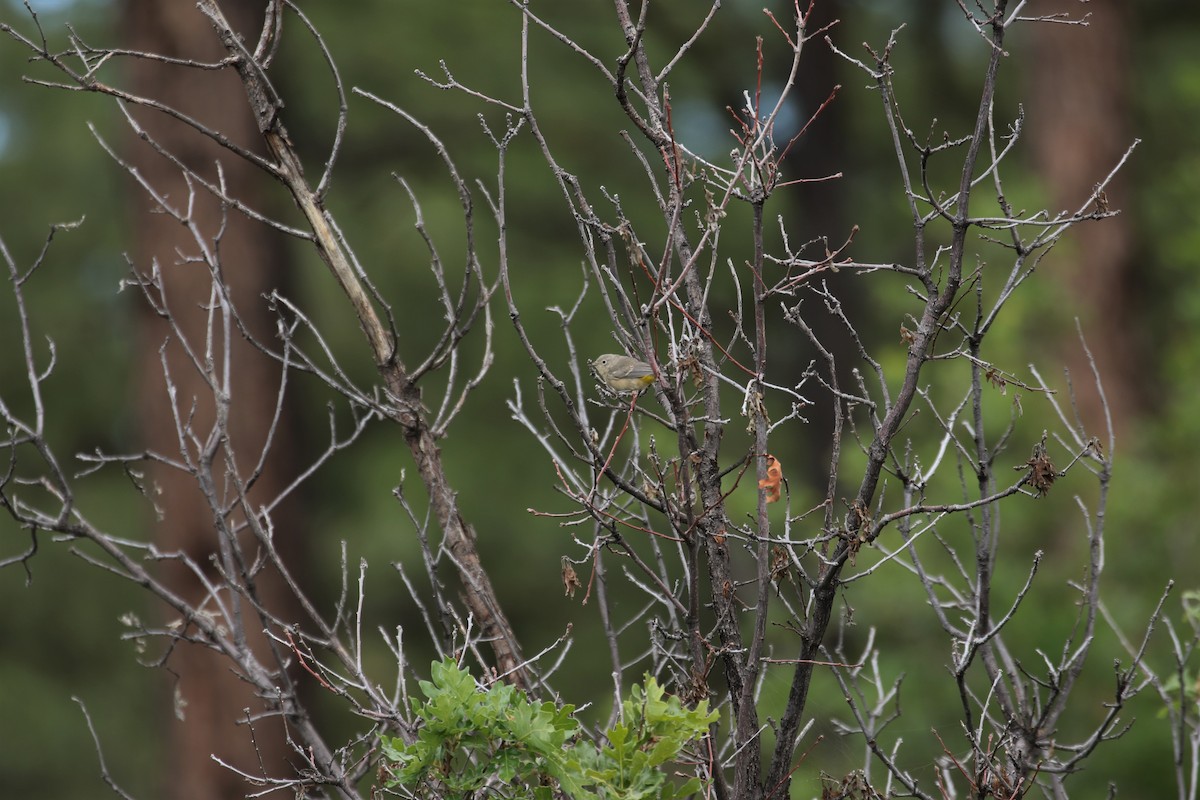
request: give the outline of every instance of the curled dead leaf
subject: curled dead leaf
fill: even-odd
[[[561,560],[562,566],[562,579],[565,591],[564,596],[574,597],[575,590],[581,586],[581,584],[569,558],[564,555]]]

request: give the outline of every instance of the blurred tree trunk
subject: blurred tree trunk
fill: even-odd
[[[845,170],[849,161],[849,120],[844,96],[831,98],[845,64],[830,48],[814,41],[805,45],[793,101],[798,131],[821,109],[818,116],[788,152],[782,166],[787,179],[815,180],[780,193],[789,205],[787,224],[794,243],[825,236],[828,250],[837,250],[851,235],[852,226],[862,223],[847,205],[848,187],[843,179],[821,180]],[[816,406],[806,414],[811,423],[803,427],[791,466],[796,469],[801,485],[826,486],[833,430],[832,402],[824,393],[806,392]],[[776,320],[777,327],[769,333],[772,340],[790,345],[771,349],[770,369],[788,385],[798,383],[815,354],[809,342],[802,339],[793,325]],[[827,313],[812,313],[816,304],[806,299],[807,321],[821,341],[826,342],[840,365],[855,364],[856,353],[839,320]],[[825,273],[818,280],[843,301],[843,309],[851,320],[866,317],[871,301],[867,293],[846,290],[856,277],[848,272]],[[845,16],[844,0],[826,0],[816,5],[807,29],[816,31]],[[818,261],[826,254],[823,246],[816,245],[801,255]],[[781,132],[778,143],[781,149],[796,131]],[[850,380],[847,367],[838,379]],[[851,247],[845,255],[861,255]]]
[[[169,758],[165,796],[211,800],[245,797],[246,782],[211,759],[210,753],[252,774],[279,774],[287,768],[283,730],[277,719],[245,726],[246,717],[263,711],[263,704],[231,670],[226,660],[199,646],[181,646],[171,654],[167,666],[178,675],[176,719],[169,721]],[[219,255],[233,304],[255,336],[271,342],[274,323],[263,305],[262,294],[280,287],[283,254],[281,237],[232,209],[225,209],[201,187],[195,186],[193,218]],[[193,427],[206,433],[213,420],[212,394],[165,323],[143,304],[140,337],[140,405],[145,442],[150,449],[178,458],[179,446],[162,367],[163,356],[178,391],[177,406],[184,417],[194,407]],[[134,91],[172,105],[254,151],[261,150],[258,132],[243,100],[245,93],[232,70],[205,71],[134,59],[129,62]],[[205,263],[191,260],[199,248],[186,229],[167,215],[136,213],[135,267],[147,274],[154,259],[160,265],[167,297],[183,336],[203,354],[212,278]],[[208,23],[191,0],[125,0],[124,23],[129,48],[213,63],[226,56]],[[273,415],[280,370],[245,342],[234,327],[231,335],[232,441],[244,480],[255,465]],[[218,548],[210,508],[190,474],[161,468],[154,475],[164,516],[157,529],[157,545],[165,552],[185,552],[203,569],[213,571]],[[261,209],[266,180],[262,173],[169,118],[142,111],[135,116],[156,141],[198,173],[215,179],[218,158],[230,193]],[[187,208],[190,191],[176,166],[139,141],[130,147],[130,160],[144,178],[178,208]],[[277,434],[268,462],[251,496],[261,502],[276,495],[285,482],[292,439],[286,423]],[[204,605],[201,584],[179,561],[164,561],[163,568],[175,591],[197,607]],[[262,2],[224,2],[226,16],[253,43],[261,20]],[[266,606],[287,617],[287,601],[276,573],[264,571],[254,586]],[[297,529],[294,512],[285,505],[271,514],[280,549],[294,556]],[[138,212],[153,202],[140,188],[130,185],[131,203]],[[250,646],[260,650],[265,646],[260,633]],[[218,358],[222,344],[218,334],[213,341]],[[257,632],[262,626],[247,621],[247,630]],[[218,481],[217,492],[233,492]]]
[[[1088,27],[1043,22],[1034,26],[1034,57],[1028,70],[1029,126],[1038,171],[1048,185],[1050,209],[1077,209],[1130,145],[1130,17],[1124,0],[1094,0],[1086,4],[1069,0],[1056,0],[1038,6],[1037,15],[1064,13],[1077,20],[1087,14]],[[1066,240],[1048,259],[1084,312],[1081,322],[1089,347],[1095,356],[1118,432],[1145,407],[1147,351],[1138,334],[1138,285],[1135,274],[1133,219],[1128,212],[1098,224],[1088,225]],[[1073,330],[1063,345],[1062,358],[1071,370],[1083,419],[1092,431],[1101,432],[1104,421],[1098,395],[1091,388],[1090,369]],[[1128,209],[1131,196],[1124,170],[1106,192],[1110,208]]]

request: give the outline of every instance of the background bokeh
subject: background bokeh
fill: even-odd
[[[1104,378],[1110,395],[1121,398],[1104,589],[1110,610],[1126,631],[1138,632],[1169,579],[1193,588],[1197,561],[1200,418],[1200,87],[1200,7],[1160,0],[1126,8],[1115,59],[1124,98],[1101,123],[1143,140],[1110,202],[1121,210],[1133,247],[1119,276],[1090,276],[1071,264],[1094,228],[1083,225],[1041,266],[993,335],[991,358],[1016,372],[1033,363],[1046,376],[1080,363],[1075,317],[1094,349],[1124,353]],[[58,367],[44,386],[51,439],[62,453],[135,450],[132,293],[117,290],[141,207],[86,125],[122,148],[130,145],[111,100],[27,84],[27,52],[0,37],[0,237],[18,264],[29,264],[42,248],[50,224],[84,219],[79,229],[59,234],[29,298],[37,329],[55,340]],[[102,793],[93,746],[75,698],[88,704],[112,771],[135,796],[152,797],[163,780],[161,727],[170,710],[170,682],[138,665],[132,643],[122,640],[122,613],[152,614],[144,596],[70,554],[71,544],[45,541],[27,573],[17,566],[0,573],[0,782],[13,797],[74,798]],[[577,704],[602,697],[608,686],[604,659],[588,658],[597,626],[594,609],[558,599],[562,531],[526,509],[561,510],[550,465],[505,408],[516,379],[529,393],[534,374],[502,312],[497,315],[496,365],[442,447],[466,515],[479,529],[481,550],[529,652],[548,645],[572,622],[577,638],[569,672],[556,683]],[[439,78],[442,59],[464,85],[516,99],[518,13],[508,4],[470,0],[454,4],[361,0],[305,4],[350,86],[361,87],[410,110],[443,137],[466,175],[495,183],[495,160],[470,97],[433,88],[413,70]],[[864,262],[910,259],[911,237],[879,102],[863,75],[814,40],[806,51],[801,93],[783,124],[800,125],[837,83],[839,96],[786,163],[796,177],[844,173],[843,179],[782,192],[775,210],[839,241],[852,224],[861,227],[853,253]],[[402,174],[415,186],[445,263],[461,262],[461,224],[456,198],[428,144],[386,110],[352,96],[347,144],[328,204],[386,297],[432,296],[423,253],[406,197],[390,174]],[[863,40],[879,48],[898,24],[895,77],[911,127],[959,130],[974,114],[984,50],[952,1],[877,2],[821,2],[838,46],[858,57]],[[380,430],[315,478],[306,492],[307,546],[313,565],[337,563],[341,544],[372,564],[369,614],[382,625],[413,618],[404,589],[389,566],[417,548],[390,494],[408,460],[394,433]],[[566,358],[547,306],[568,306],[580,291],[579,244],[573,224],[529,136],[515,143],[509,162],[510,246],[526,275],[519,298],[550,359]],[[939,755],[929,730],[958,724],[943,659],[928,654],[945,643],[921,615],[925,600],[914,583],[876,581],[850,597],[859,627],[877,627],[889,677],[905,672],[905,717],[888,732],[903,737],[913,764]],[[537,35],[531,73],[546,130],[585,181],[619,187],[629,216],[639,214],[637,163],[597,159],[625,124],[605,87],[560,45]],[[728,112],[754,80],[754,35],[767,37],[767,65],[786,66],[756,2],[731,2],[673,81],[676,125],[694,149],[713,157],[730,149]],[[1000,585],[1018,585],[1035,550],[1046,551],[1037,611],[1021,621],[1020,636],[1053,649],[1076,619],[1068,580],[1079,578],[1084,539],[1072,494],[1090,489],[1067,480],[1045,500],[1006,505]],[[1127,716],[1138,723],[1077,778],[1078,797],[1100,796],[1110,780],[1143,797],[1168,797],[1170,747],[1153,701],[1142,697]],[[319,52],[297,26],[286,33],[277,74],[290,131],[313,160],[320,158],[332,134],[335,97]],[[372,373],[357,330],[313,255],[297,250],[295,291],[322,321],[333,345],[364,380]],[[894,366],[904,354],[896,333],[909,304],[900,282],[876,281],[856,301],[855,318]],[[142,538],[146,511],[119,476],[101,473],[84,482],[79,504],[99,524]],[[1027,27],[1012,36],[997,109],[1007,120],[1051,74]],[[96,42],[120,42],[115,1],[33,3],[47,32],[64,42],[64,22]],[[607,4],[590,0],[547,7],[548,16],[611,64],[624,48]],[[797,774],[794,797],[820,795],[819,771],[840,775],[861,760],[861,745],[829,735]],[[1055,191],[1031,144],[1008,163],[1007,187],[1018,206],[1055,206]],[[1112,659],[1124,657],[1109,634],[1092,655],[1077,719],[1082,728],[1099,718],[1113,688]],[[12,297],[0,291],[0,382],[6,402],[26,402]],[[676,0],[655,5],[650,30],[663,51],[688,33],[701,10]],[[404,351],[421,353],[440,320],[433,303],[400,303]],[[820,443],[800,438],[780,445],[797,499],[821,462]],[[830,678],[817,678],[811,712],[821,719],[841,712],[840,694]],[[811,356],[779,330],[780,369],[798,371]],[[0,518],[0,558],[27,546],[28,536]],[[1096,280],[1117,281],[1118,307],[1088,305]],[[592,339],[578,342],[586,355],[611,349],[598,307]],[[5,2],[0,19],[30,35],[32,28],[19,3]],[[304,403],[302,381],[296,404],[312,429],[324,425],[321,405]],[[1028,429],[1043,427],[1035,400],[1025,397]],[[504,116],[488,109],[484,121],[500,129]],[[335,573],[312,575],[334,593]],[[1150,660],[1166,668],[1166,650],[1157,647]],[[496,236],[481,218],[480,240]],[[1098,180],[1113,164],[1092,164]]]

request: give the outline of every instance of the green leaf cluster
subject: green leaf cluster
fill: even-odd
[[[411,746],[396,738],[384,739],[383,752],[393,775],[390,786],[403,786],[421,796],[469,797],[491,783],[492,790],[510,787],[516,796],[550,800],[560,791],[574,800],[650,800],[666,800],[695,793],[702,788],[699,778],[673,782],[662,766],[676,759],[688,743],[702,736],[717,717],[703,700],[694,708],[686,708],[677,697],[667,695],[654,678],[647,675],[643,685],[635,685],[622,705],[622,721],[604,734],[608,744],[600,745],[580,736],[581,727],[573,715],[574,706],[533,702],[511,685],[497,684],[484,691],[478,689],[470,673],[448,658],[431,666],[431,680],[419,683],[426,700],[414,704],[414,712],[423,724]]]
[[[1177,713],[1187,714],[1189,711],[1194,714],[1200,710],[1197,705],[1200,700],[1200,675],[1196,672],[1193,661],[1190,666],[1181,664],[1178,670],[1166,676],[1163,682],[1163,689],[1169,701],[1170,708],[1163,706],[1156,715],[1160,718],[1166,718],[1172,709]],[[1181,598],[1184,621],[1195,631],[1200,632],[1200,590],[1192,589],[1184,592]]]

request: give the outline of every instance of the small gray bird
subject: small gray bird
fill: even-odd
[[[591,364],[598,377],[611,389],[617,392],[638,392],[654,382],[655,378],[652,368],[648,363],[624,355],[612,354],[605,354],[596,358]]]

